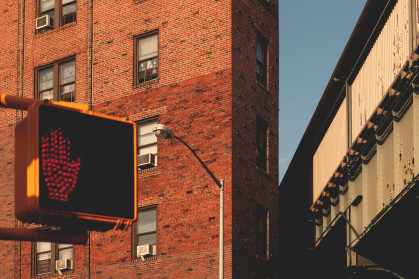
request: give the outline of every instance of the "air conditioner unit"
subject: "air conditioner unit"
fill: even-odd
[[[147,153],[149,154],[138,155],[137,158],[137,163],[138,167],[153,167],[156,165],[155,162],[155,155],[151,153]]]
[[[59,271],[68,270],[73,269],[73,260],[69,259],[64,259],[60,260],[56,260],[56,270]]]
[[[152,245],[146,244],[148,245],[141,245],[137,246],[137,257],[152,255],[153,255],[153,245]]]
[[[36,20],[36,30],[41,30],[47,28],[52,28],[52,18],[48,15],[43,15],[45,16],[38,17]]]

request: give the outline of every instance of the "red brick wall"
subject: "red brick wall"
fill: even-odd
[[[14,135],[14,126],[16,123],[16,118],[20,113],[13,110],[0,109],[0,114],[0,206],[1,210],[0,219],[0,227],[15,227],[16,224],[13,212],[14,212],[14,147],[13,143]],[[17,44],[18,46],[18,14],[19,10],[17,1],[1,1],[0,6],[0,29],[2,36],[0,43],[0,92],[3,94],[15,94],[18,85],[17,81],[18,57]],[[15,259],[17,254],[18,242],[12,241],[0,241],[0,264],[1,262],[0,275],[1,278],[13,278],[15,275]]]
[[[278,153],[278,27],[277,20],[278,2],[261,0],[248,1],[244,0],[234,0],[233,5],[232,53],[233,65],[233,166],[233,187],[232,191],[233,207],[233,278],[278,278],[278,272]],[[269,210],[268,256],[264,257],[257,256],[256,231],[256,204],[260,204]],[[268,122],[268,166],[266,172],[256,167],[256,120],[258,116]],[[258,32],[268,40],[268,53],[267,57],[268,71],[268,79],[266,87],[256,81],[256,45]]]
[[[122,1],[97,1],[79,0],[77,4],[77,22],[39,34],[35,33],[36,1],[21,0],[16,3],[0,3],[0,25],[7,40],[0,41],[1,93],[34,97],[35,68],[72,56],[76,59],[76,102],[91,103],[94,111],[128,118],[135,121],[158,116],[158,122],[168,126],[194,149],[217,177],[225,179],[225,278],[244,278],[250,274],[255,278],[275,278],[276,242],[277,173],[278,66],[277,13],[270,14],[259,0],[171,1],[138,0]],[[66,273],[66,278],[218,278],[219,191],[217,186],[188,149],[177,140],[158,140],[159,162],[157,167],[139,172],[138,190],[139,206],[158,205],[158,253],[144,262],[131,256],[131,231],[105,232],[91,232],[89,245],[76,245],[74,253],[74,270]],[[14,142],[14,125],[25,115],[20,111],[0,110],[0,167],[0,205],[4,213],[0,217],[0,226],[21,226],[14,218]],[[159,31],[159,79],[136,86],[133,79],[134,37],[153,30]],[[31,242],[0,241],[1,278],[29,278],[31,274]],[[256,201],[270,209],[270,261],[255,258],[254,213]],[[269,168],[267,175],[255,168],[256,114],[269,122]],[[268,90],[261,88],[256,82],[255,70],[256,66],[255,49],[257,29],[269,39],[269,81]],[[277,11],[277,3],[271,1],[272,10]]]
[[[191,79],[231,67],[231,7],[229,1],[214,1],[209,4],[204,1],[195,1],[191,0],[183,1],[100,1],[94,3],[94,23],[93,27],[94,41],[93,67],[94,81],[93,88],[95,104],[136,93],[144,92],[150,89],[172,86],[187,79]],[[133,73],[134,37],[155,30],[159,30],[159,81],[141,85],[137,89],[133,85]],[[118,11],[114,12],[117,5]]]

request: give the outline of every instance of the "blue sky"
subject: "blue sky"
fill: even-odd
[[[347,42],[367,0],[279,0],[279,110],[279,181],[281,182],[295,151],[314,112]]]

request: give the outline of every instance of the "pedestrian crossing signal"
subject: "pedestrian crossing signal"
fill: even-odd
[[[136,125],[131,121],[55,104],[45,103],[36,103],[29,107],[27,116],[16,128],[16,217],[25,222],[31,222],[50,225],[82,225],[88,229],[94,229],[101,230],[112,227],[124,229],[131,225],[137,218]]]

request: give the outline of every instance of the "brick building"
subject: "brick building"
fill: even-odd
[[[137,0],[122,1],[62,0],[20,0],[0,2],[0,27],[4,36],[0,43],[0,93],[31,98],[61,100],[89,104],[93,111],[127,118],[138,123],[139,139],[138,155],[142,162],[138,169],[138,222],[128,231],[89,232],[88,245],[67,245],[46,242],[0,241],[0,278],[138,278],[217,278],[219,249],[219,192],[217,186],[185,146],[174,140],[157,140],[150,130],[157,123],[165,124],[194,149],[217,177],[225,180],[224,273],[226,278],[276,278],[278,262],[278,50],[278,1],[259,0],[171,1]],[[14,127],[26,116],[23,111],[1,109],[0,114],[0,209],[0,226],[18,228],[32,226],[18,221],[14,215]],[[137,253],[137,245],[152,245],[151,254],[141,259]],[[55,268],[56,260],[70,259],[69,268],[59,272]]]

